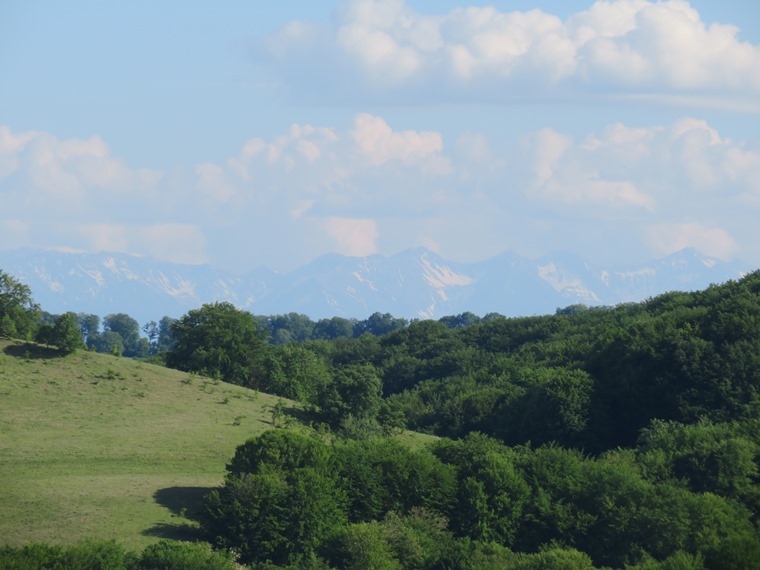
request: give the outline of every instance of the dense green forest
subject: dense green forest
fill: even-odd
[[[546,568],[735,569],[760,567],[760,395],[760,272],[695,293],[671,292],[640,303],[598,308],[573,305],[546,316],[523,318],[470,314],[410,322],[377,313],[364,321],[331,318],[315,323],[300,314],[258,317],[226,303],[207,304],[177,319],[146,324],[141,342],[136,325],[117,315],[109,316],[103,333],[93,321],[85,331],[82,315],[44,316],[31,300],[31,292],[0,273],[0,335],[34,338],[68,351],[82,345],[159,360],[169,366],[303,402],[309,431],[272,430],[241,444],[228,464],[223,485],[193,508],[206,540],[219,550],[219,564],[241,563],[263,568]],[[99,549],[116,552],[118,545],[88,544],[74,547],[5,548],[0,555],[20,567],[36,555],[58,560]],[[389,437],[404,428],[440,436],[432,446],[412,450]],[[160,544],[177,558],[215,554],[202,545]],[[148,554],[119,552],[121,567],[148,568]],[[120,335],[122,347],[97,343],[108,331]]]

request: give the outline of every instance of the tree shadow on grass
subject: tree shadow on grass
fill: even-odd
[[[50,347],[27,342],[16,341],[4,349],[5,354],[16,358],[33,359],[42,359],[59,358],[65,356],[56,348]]]
[[[198,520],[203,498],[206,494],[214,489],[210,487],[169,487],[155,491],[153,495],[154,500],[160,505],[168,509],[177,519],[177,523],[158,523],[152,527],[142,531],[143,535],[174,540],[193,541],[203,539],[203,534],[198,525]]]
[[[317,413],[313,411],[305,409],[299,406],[286,406],[283,410],[284,415],[288,416],[306,425],[310,425],[312,422],[319,421],[319,417]]]

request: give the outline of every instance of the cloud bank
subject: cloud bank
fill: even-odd
[[[603,0],[565,19],[541,10],[503,12],[491,7],[466,7],[435,15],[418,13],[400,0],[347,0],[336,11],[332,28],[321,28],[307,22],[291,22],[257,46],[256,57],[271,66],[284,91],[293,97],[336,101],[356,99],[369,100],[395,98],[408,102],[483,102],[533,100],[580,100],[613,98],[671,103],[688,100],[691,105],[725,107],[747,112],[760,112],[760,46],[739,40],[737,26],[702,21],[700,14],[685,1]]]
[[[760,149],[725,137],[704,120],[686,117],[667,125],[635,126],[616,123],[578,137],[546,127],[504,145],[478,133],[464,133],[450,142],[439,132],[397,129],[380,116],[362,113],[342,127],[294,125],[272,138],[251,137],[232,157],[183,169],[162,171],[134,168],[117,158],[101,138],[59,139],[46,132],[15,132],[0,126],[0,226],[6,247],[32,246],[121,251],[189,263],[213,260],[217,264],[244,269],[260,264],[286,270],[332,250],[351,255],[389,254],[413,245],[427,245],[454,259],[476,260],[509,249],[531,256],[566,248],[603,261],[620,255],[644,257],[669,253],[688,246],[722,258],[739,256],[756,263],[757,221],[760,210]]]

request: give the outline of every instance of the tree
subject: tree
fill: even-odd
[[[148,339],[150,354],[157,354],[157,347],[159,332],[159,325],[155,321],[151,320],[142,327],[142,331],[144,332]]]
[[[382,401],[382,382],[372,365],[349,365],[336,368],[333,375],[333,381],[323,386],[317,396],[317,402],[326,421],[334,425],[338,425],[350,416],[357,419],[366,420],[375,420],[380,409]]]
[[[51,332],[50,344],[54,345],[64,354],[72,353],[84,345],[81,332],[77,322],[77,315],[71,312],[67,312],[58,318]]]
[[[303,342],[311,339],[314,326],[314,322],[306,315],[292,312],[285,315],[276,315],[266,318],[265,325],[270,331],[273,344],[286,344],[293,341]]]
[[[108,330],[101,333],[91,335],[88,339],[88,346],[93,348],[99,353],[121,355],[124,353],[125,348],[122,336],[119,333]]]
[[[39,311],[39,307],[32,299],[31,289],[0,269],[0,336],[15,338],[24,338],[33,333]]]
[[[263,351],[264,339],[255,319],[251,313],[237,309],[230,303],[223,302],[203,305],[200,309],[192,310],[171,325],[171,330],[176,343],[167,354],[167,366],[181,370],[197,372],[211,376],[219,376],[229,382],[246,386],[255,386],[256,382],[254,371]]]
[[[439,319],[440,322],[451,328],[463,328],[478,323],[481,319],[473,313],[468,311],[455,316],[446,316]]]
[[[327,365],[324,360],[312,351],[299,345],[289,344],[289,345],[269,347],[265,355],[263,367],[266,371],[260,388],[264,391],[305,403],[316,404],[316,396],[330,381],[330,374]]]
[[[529,495],[529,487],[514,463],[513,451],[494,440],[480,434],[471,433],[464,439],[457,442],[442,440],[434,447],[434,454],[444,463],[454,466],[457,470],[459,479],[457,497],[449,516],[453,529],[460,534],[482,541],[493,541],[510,547],[515,539]]]
[[[368,333],[377,336],[381,336],[398,329],[402,329],[408,326],[408,320],[401,318],[394,318],[390,313],[385,313],[375,312],[366,319],[358,322],[354,328],[354,334],[357,336]]]
[[[149,570],[167,568],[180,568],[184,570],[234,570],[239,567],[233,561],[230,553],[223,551],[216,551],[212,549],[210,544],[202,542],[194,543],[169,540],[162,540],[146,547],[141,556],[139,568]]]
[[[249,440],[237,449],[235,456],[229,464],[224,486],[208,494],[203,508],[201,519],[202,526],[217,546],[239,550],[243,562],[261,562],[270,561],[276,564],[288,564],[312,557],[321,543],[347,522],[345,507],[345,494],[339,486],[335,474],[329,467],[330,449],[324,443],[297,433],[274,430]]]
[[[341,337],[351,338],[354,334],[354,325],[352,321],[348,319],[340,317],[333,317],[328,319],[326,318],[320,320],[315,324],[312,335],[314,339],[330,340]]]
[[[175,341],[172,330],[172,324],[177,320],[165,315],[158,323],[158,334],[156,348],[156,352],[160,354],[168,351],[172,349]]]
[[[103,323],[104,331],[108,331],[118,333],[122,338],[124,350],[123,354],[128,357],[141,356],[145,356],[145,347],[140,343],[139,324],[135,319],[124,313],[109,314],[104,318]]]
[[[85,342],[89,345],[92,338],[98,334],[100,326],[100,317],[94,314],[79,313],[77,316],[78,325],[82,336]]]

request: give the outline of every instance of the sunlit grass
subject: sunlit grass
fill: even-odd
[[[271,408],[279,399],[243,388],[123,358],[85,352],[62,357],[47,349],[0,341],[0,544],[18,545],[34,541],[69,543],[85,538],[115,538],[136,549],[163,536],[179,538],[192,535],[193,522],[184,516],[184,499],[198,499],[203,489],[218,485],[235,447],[251,436],[271,428]]]
[[[209,488],[219,485],[235,448],[248,438],[272,427],[272,409],[280,398],[214,380],[124,358],[81,351],[64,357],[47,348],[0,340],[0,544],[20,545],[35,541],[68,544],[87,538],[113,538],[136,550],[162,537],[188,539],[196,537],[192,508]],[[400,433],[398,438],[415,449],[436,438],[420,434]],[[299,425],[291,415],[277,424]],[[299,406],[286,400],[286,408]]]

